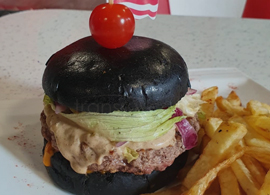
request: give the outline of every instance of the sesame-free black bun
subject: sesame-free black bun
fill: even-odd
[[[116,49],[107,49],[97,44],[91,36],[89,36],[75,42],[52,55],[47,64],[43,77],[43,86],[45,93],[53,100],[61,104],[78,111],[95,112],[111,112],[115,110],[124,111],[145,111],[166,108],[175,104],[186,94],[189,84],[189,80],[187,67],[183,59],[178,52],[168,45],[156,40],[148,38],[135,36],[123,47]]]
[[[71,167],[69,161],[62,156],[60,152],[56,152],[51,159],[51,166],[46,168],[49,175],[55,184],[65,190],[77,195],[139,195],[145,193],[150,193],[155,191],[163,187],[173,181],[177,175],[179,171],[185,164],[188,156],[188,152],[186,151],[176,158],[174,162],[171,166],[167,167],[165,171],[154,171],[148,175],[135,175],[131,173],[115,172],[117,173],[104,173],[96,172],[85,175],[76,173]]]

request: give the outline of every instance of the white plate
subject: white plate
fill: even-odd
[[[40,132],[40,128],[39,115],[42,109],[42,99],[29,99],[25,100],[17,100],[1,101],[0,106],[1,110],[0,115],[0,154],[1,158],[0,165],[0,187],[1,191],[11,195],[22,194],[40,194],[38,195],[57,194],[59,195],[67,193],[54,186],[50,180],[42,163],[42,155],[43,139]],[[256,99],[270,104],[270,92],[261,86],[251,80],[236,69],[222,68],[224,69],[202,69],[190,70],[190,77],[193,88],[198,89],[199,92],[208,87],[216,85],[220,90],[220,94],[226,96],[233,89],[235,90],[243,101],[244,104],[250,99]]]

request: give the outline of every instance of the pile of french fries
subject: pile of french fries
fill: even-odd
[[[250,100],[244,108],[238,95],[233,91],[225,98],[218,95],[218,87],[212,87],[202,91],[201,98],[205,103],[200,107],[204,117],[200,117],[201,130],[198,133],[198,145],[190,151],[190,157],[189,162],[185,168],[180,171],[178,184],[172,187],[164,189],[152,195],[210,195],[214,194],[229,195],[270,195],[270,106],[264,103],[254,100]]]

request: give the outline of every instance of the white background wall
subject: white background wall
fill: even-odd
[[[243,12],[246,1],[247,0],[169,0],[170,4],[170,10],[172,15],[176,15],[195,16],[202,16],[227,17],[241,17]]]

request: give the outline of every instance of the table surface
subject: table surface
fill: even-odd
[[[270,91],[270,20],[243,19],[235,18],[186,17],[180,16],[158,15],[155,20],[148,19],[136,20],[136,26],[135,35],[150,37],[164,42],[170,45],[178,51],[186,61],[189,69],[200,68],[229,67],[235,67],[266,88]],[[41,85],[41,79],[45,67],[45,63],[52,54],[65,46],[83,37],[90,35],[88,23],[90,11],[61,10],[38,10],[34,11],[25,11],[0,17],[0,100],[30,98],[40,97],[44,94]]]

